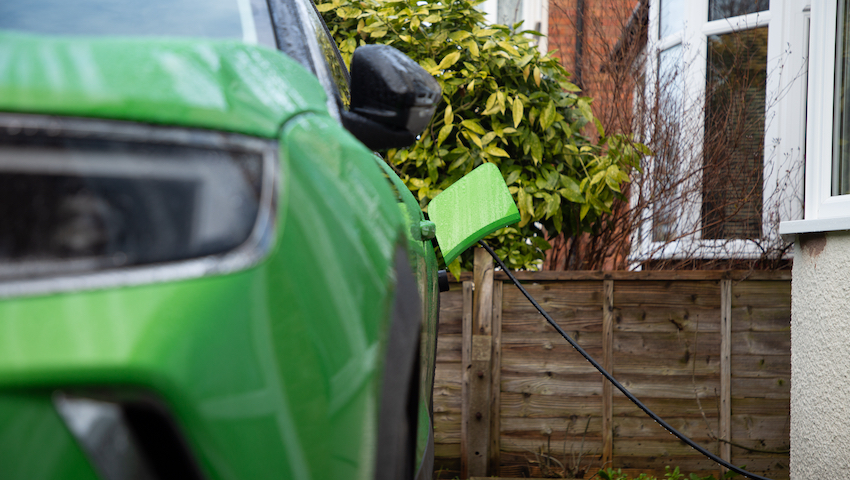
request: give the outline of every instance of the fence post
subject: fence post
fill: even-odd
[[[464,315],[463,333],[462,428],[461,451],[461,470],[463,478],[482,476],[488,476],[487,468],[491,458],[489,451],[491,443],[491,395],[493,343],[493,262],[485,250],[476,247],[474,254],[472,309],[471,319]],[[464,301],[465,312],[467,298],[465,294]]]
[[[603,350],[602,367],[613,374],[613,329],[614,317],[613,280],[603,280],[603,310],[602,327],[603,339],[602,346]],[[603,407],[602,430],[603,450],[601,468],[613,467],[613,385],[603,377],[602,402]]]
[[[721,293],[721,324],[720,328],[721,340],[720,367],[721,371],[720,386],[720,438],[721,442],[719,446],[720,457],[727,462],[731,461],[731,407],[731,336],[732,310],[731,306],[732,296],[732,281],[724,278],[720,281]],[[720,471],[725,472],[725,468]]]

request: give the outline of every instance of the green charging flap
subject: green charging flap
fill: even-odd
[[[428,205],[429,219],[436,224],[436,236],[447,266],[465,250],[495,230],[519,221],[521,217],[499,170],[494,164],[485,163],[468,174],[433,199]]]

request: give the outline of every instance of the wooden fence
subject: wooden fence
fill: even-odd
[[[691,271],[687,272],[520,272],[520,280],[541,305],[591,355],[610,370],[619,381],[672,426],[731,463],[774,479],[788,479],[790,371],[790,272]],[[719,468],[657,425],[615,389],[557,334],[508,280],[477,252],[475,273],[465,276],[442,296],[434,402],[437,476],[443,478],[478,476],[526,477],[562,476],[576,479],[603,466],[663,475],[665,465],[679,466],[683,472],[719,476]]]

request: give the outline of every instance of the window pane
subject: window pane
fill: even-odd
[[[659,242],[675,239],[678,201],[679,179],[678,166],[681,162],[680,155],[680,133],[683,103],[683,82],[682,61],[683,49],[681,44],[663,51],[659,55],[658,82],[656,90],[657,106],[654,132],[652,146],[656,155],[653,167],[656,181],[652,186],[653,212],[652,241]]]
[[[717,20],[769,10],[769,0],[709,0],[709,21]]]
[[[848,35],[848,21],[850,21],[850,11],[847,7],[846,2],[839,2],[836,38],[836,62],[833,146],[832,185],[831,192],[832,196],[850,194],[850,109],[847,104],[850,99],[850,49],[850,35]]]
[[[714,239],[757,238],[761,236],[762,209],[766,66],[768,28],[763,28],[709,37],[708,47],[705,126],[702,217],[703,221],[703,238]]]
[[[683,28],[684,18],[684,0],[661,0],[660,5],[660,26],[659,37],[663,38],[676,32]]]

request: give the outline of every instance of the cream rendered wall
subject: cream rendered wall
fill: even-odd
[[[791,441],[791,480],[832,479],[850,479],[850,232],[833,232],[825,234],[799,235],[795,244],[792,289],[792,315]]]

